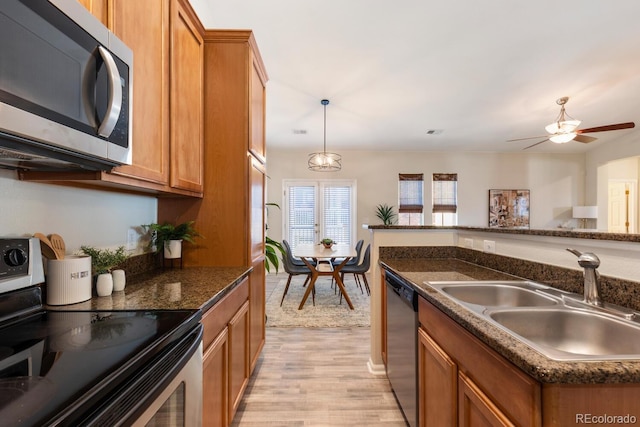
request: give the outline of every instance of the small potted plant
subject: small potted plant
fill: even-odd
[[[396,216],[393,207],[386,204],[380,204],[376,206],[376,216],[383,221],[383,225],[392,225]]]
[[[99,296],[106,296],[111,295],[114,287],[112,274],[112,270],[126,260],[129,256],[126,252],[123,245],[115,249],[100,249],[90,246],[81,246],[80,251],[86,255],[91,256],[92,273],[96,278],[96,289]]]
[[[143,225],[143,228],[151,232],[150,247],[155,247],[155,252],[158,253],[163,250],[165,259],[174,259],[181,258],[182,254],[182,241],[193,243],[195,238],[202,236],[194,229],[194,220],[176,225],[166,222],[162,224],[153,223],[147,225]]]
[[[321,240],[321,244],[327,249],[330,249],[334,243],[337,243],[330,238],[324,238]]]

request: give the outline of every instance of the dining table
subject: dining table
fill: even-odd
[[[355,309],[346,290],[339,271],[353,258],[357,256],[356,249],[346,244],[333,244],[329,249],[321,244],[298,244],[293,250],[293,255],[301,259],[309,269],[311,273],[311,279],[298,308],[300,311],[311,293],[315,304],[315,284],[319,276],[331,276],[339,288],[344,298],[351,310]],[[340,263],[333,263],[337,259],[341,259]]]

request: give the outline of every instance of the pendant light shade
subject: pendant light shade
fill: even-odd
[[[330,100],[324,99],[320,102],[324,107],[324,138],[323,151],[309,154],[308,161],[308,168],[313,171],[324,172],[333,172],[341,170],[341,157],[339,154],[326,151],[326,108]]]

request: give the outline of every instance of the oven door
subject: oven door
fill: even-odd
[[[203,326],[199,324],[161,356],[144,366],[121,386],[111,392],[109,397],[100,402],[83,417],[76,418],[72,424],[64,423],[62,425],[105,426],[111,427],[122,426],[179,427],[200,427],[202,423],[202,400],[203,386],[202,342]]]
[[[188,362],[159,396],[155,398],[133,424],[133,426],[163,427],[202,426],[202,342],[197,350]]]

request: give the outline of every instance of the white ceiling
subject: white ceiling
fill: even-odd
[[[387,0],[190,0],[206,28],[253,29],[269,78],[267,86],[267,144],[274,147],[315,151],[323,147],[323,97],[331,100],[327,108],[327,150],[515,151],[545,138],[507,143],[507,139],[545,135],[544,126],[554,121],[560,111],[555,99],[569,95],[566,111],[571,117],[582,120],[581,128],[631,121],[640,122],[640,0],[407,0],[394,2]],[[639,128],[589,134],[599,139],[589,144],[573,142],[561,145],[546,142],[528,151],[578,152],[615,142],[616,138],[640,132]],[[430,129],[444,130],[440,135],[427,135]]]

